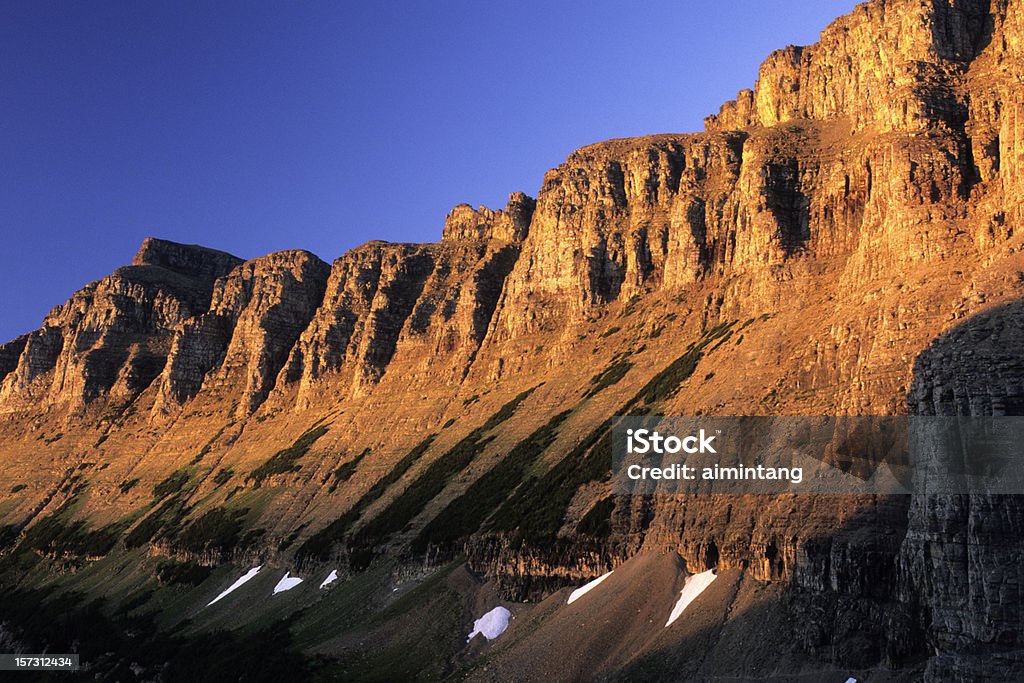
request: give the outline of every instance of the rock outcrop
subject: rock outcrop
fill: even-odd
[[[194,396],[201,386],[208,384],[211,390],[234,394],[240,401],[238,409],[241,415],[250,414],[261,405],[275,385],[278,375],[298,337],[307,326],[323,299],[329,267],[314,255],[300,251],[286,251],[247,261],[216,282],[209,311],[194,322],[185,323],[176,335],[172,354],[163,377],[160,396],[166,401],[182,402]],[[207,376],[216,368],[214,376]]]
[[[533,208],[533,200],[517,192],[505,211],[475,210],[465,205],[456,207],[447,218],[441,243],[433,245],[409,245],[372,242],[348,253],[334,263],[322,306],[293,350],[286,371],[287,382],[298,381],[298,406],[305,409],[328,396],[364,395],[378,383],[391,364],[402,366],[400,381],[405,382],[412,376],[437,378],[435,364],[444,365],[439,379],[447,384],[461,381],[487,333],[506,279],[518,255]]]
[[[442,241],[494,239],[506,242],[520,242],[526,237],[536,205],[535,200],[520,192],[511,194],[507,207],[503,210],[495,211],[482,206],[475,210],[468,204],[457,205],[447,216],[442,235]]]
[[[930,672],[935,679],[994,680],[1024,667],[1024,632],[1021,627],[1021,606],[1024,578],[1018,529],[1024,521],[1024,496],[996,495],[916,496],[910,506],[908,531],[901,552],[905,597],[924,607],[926,628],[939,653],[930,664]],[[1024,359],[1018,351],[1024,338],[1024,311],[1019,300],[974,317],[938,339],[916,360],[909,402],[916,414],[934,416],[1024,416]]]
[[[44,320],[43,328],[24,339],[17,365],[7,373],[0,387],[0,401],[6,410],[33,410],[52,405],[64,405],[75,411],[103,395],[113,401],[131,401],[159,375],[167,356],[174,329],[208,308],[215,278],[225,274],[241,261],[223,252],[152,239],[146,240],[131,264],[77,292],[67,303],[54,309]]]
[[[924,132],[940,124],[955,130],[967,117],[966,101],[955,86],[972,61],[991,40],[997,14],[988,13],[989,2],[954,0],[947,2],[922,2],[918,0],[892,0],[863,4],[825,29],[818,44],[806,48],[791,46],[775,52],[763,63],[754,89],[741,91],[737,99],[724,105],[718,115],[707,118],[707,126],[712,129],[733,130],[751,127],[768,127],[796,120],[849,119],[855,130]]]

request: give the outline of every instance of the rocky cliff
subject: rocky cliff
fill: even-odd
[[[310,566],[341,560],[357,571],[385,556],[413,563],[467,553],[469,566],[517,599],[538,598],[571,581],[600,574],[638,552],[677,551],[691,572],[717,567],[781,588],[779,605],[792,646],[818,662],[924,673],[934,680],[998,678],[1022,664],[1021,505],[1016,499],[819,498],[811,496],[627,500],[612,496],[607,482],[610,417],[621,414],[1021,414],[1024,379],[1018,349],[1023,278],[1024,132],[1021,74],[1024,8],[1018,0],[873,0],[826,28],[816,46],[783,49],[766,59],[755,85],[707,119],[706,132],[609,141],[582,148],[545,176],[536,201],[518,192],[501,211],[457,205],[447,217],[438,244],[366,243],[327,265],[309,253],[289,250],[245,262],[207,249],[147,239],[132,265],[86,287],[48,315],[40,330],[0,347],[0,469],[13,488],[0,505],[8,545],[28,549],[64,567],[133,548],[205,564],[256,557]]]

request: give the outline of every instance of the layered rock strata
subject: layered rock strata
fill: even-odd
[[[642,549],[677,551],[692,572],[717,567],[783,586],[795,648],[836,665],[906,669],[922,662],[932,680],[995,678],[1021,664],[1020,504],[1015,498],[907,499],[789,497],[616,499],[607,484],[608,419],[617,414],[1014,414],[1021,410],[1024,381],[1017,355],[1024,267],[1021,66],[1024,8],[1014,0],[874,0],[828,26],[817,45],[778,51],[763,64],[756,85],[708,119],[705,132],[609,141],[583,148],[545,176],[536,200],[515,193],[504,210],[455,206],[434,245],[366,243],[327,265],[308,252],[282,252],[244,262],[219,252],[148,239],[132,265],[88,286],[47,316],[41,329],[0,347],[0,431],[5,479],[26,485],[7,495],[1,521],[22,533],[72,499],[75,518],[95,526],[127,523],[128,535],[150,528],[152,551],[199,558],[224,555],[184,543],[182,529],[219,509],[243,510],[249,541],[237,555],[368,562],[376,555],[445,557],[466,551],[470,564],[516,597],[538,597],[567,582],[602,573]]]

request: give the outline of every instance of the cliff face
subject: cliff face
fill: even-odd
[[[239,412],[243,415],[251,413],[267,398],[290,351],[322,302],[329,270],[327,265],[308,252],[290,251],[276,253],[241,264],[215,283],[209,312],[182,326],[175,336],[173,350],[161,382],[161,397],[166,402],[181,402],[193,397],[203,385],[212,392],[223,391],[240,399]]]
[[[794,120],[848,117],[856,130],[870,128],[880,132],[916,130],[925,131],[939,123],[956,129],[967,118],[967,100],[956,90],[956,81],[991,39],[1001,12],[991,13],[990,3],[971,0],[934,2],[897,0],[862,4],[823,32],[819,43],[808,48],[788,47],[772,54],[762,66],[755,88],[743,91],[706,122],[709,128],[733,129],[754,126],[771,126]]]
[[[193,318],[209,305],[214,281],[241,261],[221,252],[148,238],[130,266],[118,269],[115,273],[80,290],[67,303],[54,309],[43,322],[43,328],[18,341],[19,347],[5,346],[8,370],[0,387],[0,395],[5,411],[35,411],[45,406],[62,405],[76,411],[102,395],[113,401],[129,402],[158,375],[169,351],[169,343],[175,327]],[[20,348],[17,361],[13,360],[15,348]]]
[[[1011,0],[874,0],[833,23],[814,46],[777,51],[762,66],[756,85],[708,119],[706,132],[609,141],[583,148],[545,176],[536,201],[517,192],[504,210],[453,208],[435,245],[366,243],[327,265],[305,251],[282,252],[245,262],[214,251],[148,239],[133,264],[85,288],[48,316],[40,330],[0,347],[0,432],[5,480],[26,484],[8,495],[1,520],[27,539],[34,525],[57,518],[144,539],[153,552],[200,559],[255,556],[310,563],[340,557],[357,566],[369,555],[468,554],[470,564],[516,597],[536,597],[562,584],[605,571],[641,549],[677,551],[692,572],[716,566],[785,587],[794,644],[816,658],[844,665],[897,667],[924,659],[933,679],[999,676],[1021,651],[1020,503],[1015,499],[931,500],[797,497],[615,500],[607,485],[608,418],[621,413],[714,414],[1015,414],[1024,409],[1024,378],[1017,351],[1023,290],[1024,123],[1021,90],[1024,7]],[[242,511],[249,540],[218,552],[195,541],[200,516],[228,508]],[[76,552],[45,547],[47,558]]]
[[[1002,671],[1020,666],[1021,545],[1016,530],[1024,516],[1024,500],[1019,496],[916,496],[910,505],[908,531],[901,550],[900,563],[905,583],[901,592],[927,606],[931,616],[932,635],[939,646],[939,654],[931,664],[933,675],[963,678],[1000,677]],[[1024,320],[1019,300],[979,315],[934,341],[915,363],[915,380],[908,399],[917,413],[925,415],[1024,415],[1023,359],[1017,351],[1024,336]],[[989,646],[975,651],[977,642]]]

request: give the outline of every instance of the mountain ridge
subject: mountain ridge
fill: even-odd
[[[681,414],[1012,414],[1024,401],[1024,380],[1014,357],[999,351],[1018,341],[1014,303],[1024,295],[1021,164],[1024,159],[1020,65],[1024,10],[1013,0],[874,0],[824,29],[820,46],[772,53],[751,90],[710,118],[704,132],[612,140],[583,147],[546,175],[536,199],[514,193],[503,210],[454,206],[436,243],[366,242],[328,264],[306,251],[283,251],[244,261],[214,250],[147,238],[132,264],[86,287],[47,316],[42,328],[0,347],[0,467],[16,491],[0,492],[0,518],[10,545],[72,573],[124,548],[205,566],[261,560],[315,566],[332,561],[359,570],[384,557],[415,564],[465,554],[468,566],[516,599],[537,599],[575,580],[599,575],[641,552],[676,551],[691,573],[718,567],[780,588],[791,621],[826,624],[794,628],[794,641],[804,654],[845,666],[890,666],[923,660],[932,680],[993,676],[1002,664],[985,653],[1020,663],[1020,599],[1006,592],[1017,576],[1010,533],[1022,515],[1014,500],[778,499],[615,500],[606,478],[610,418],[623,412]],[[985,566],[986,580],[971,585],[971,566]],[[1002,507],[996,531],[979,530]],[[972,344],[989,364],[966,360]],[[79,539],[76,523],[99,535]]]

